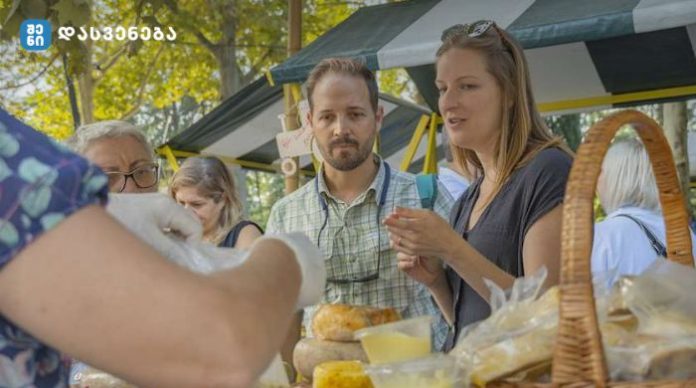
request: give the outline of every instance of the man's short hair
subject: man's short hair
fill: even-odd
[[[313,101],[312,97],[314,89],[319,81],[327,74],[331,73],[336,74],[341,74],[363,78],[367,87],[371,105],[374,112],[377,112],[378,102],[378,87],[375,75],[372,71],[367,68],[363,61],[350,58],[326,58],[317,64],[310,73],[306,82],[307,94],[310,110],[313,110]]]
[[[68,146],[78,153],[83,155],[90,146],[92,142],[103,139],[130,136],[136,140],[142,145],[149,155],[154,156],[152,147],[141,130],[137,127],[127,122],[118,120],[111,120],[109,121],[102,121],[81,126],[75,132],[67,141]]]

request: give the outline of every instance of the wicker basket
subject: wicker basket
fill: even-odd
[[[563,207],[559,328],[553,355],[552,384],[521,384],[499,383],[494,386],[577,387],[696,387],[696,381],[609,382],[604,354],[595,309],[591,276],[590,258],[593,238],[593,200],[602,162],[610,144],[619,128],[626,124],[632,124],[646,146],[657,182],[662,210],[665,217],[668,258],[681,264],[693,265],[691,240],[685,203],[680,188],[670,148],[659,125],[649,117],[635,110],[626,110],[609,116],[590,129],[574,160],[566,190]]]

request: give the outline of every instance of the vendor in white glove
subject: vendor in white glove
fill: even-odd
[[[3,316],[33,335],[39,347],[47,345],[140,386],[250,386],[278,351],[287,332],[292,314],[296,309],[317,303],[324,290],[325,274],[324,261],[320,253],[303,234],[269,236],[259,239],[253,246],[246,261],[235,268],[204,275],[194,273],[171,263],[158,253],[168,256],[179,254],[176,241],[163,231],[175,232],[192,241],[200,235],[200,226],[185,210],[163,195],[141,195],[113,197],[109,210],[121,223],[117,222],[98,205],[86,205],[21,249],[0,271],[0,310]]]

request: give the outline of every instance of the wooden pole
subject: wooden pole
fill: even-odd
[[[288,53],[288,57],[290,57],[299,51],[301,47],[301,40],[302,32],[301,28],[302,8],[302,0],[288,0],[289,11],[288,14],[288,44],[287,49]],[[286,130],[297,130],[300,126],[300,121],[298,117],[298,110],[297,108],[298,102],[292,92],[292,87],[297,87],[290,84],[283,84]],[[285,193],[286,195],[298,189],[299,185],[299,158],[293,158],[298,168],[294,174],[285,177]]]

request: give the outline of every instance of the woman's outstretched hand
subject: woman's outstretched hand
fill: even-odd
[[[401,253],[411,256],[435,257],[447,260],[452,247],[461,239],[445,220],[435,213],[429,210],[397,207],[395,211],[384,219],[383,223],[387,227],[392,248]]]

